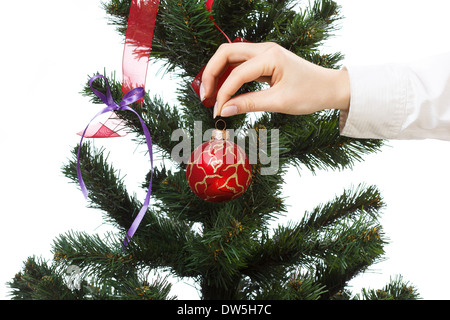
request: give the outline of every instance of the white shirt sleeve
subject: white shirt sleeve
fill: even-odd
[[[341,135],[357,138],[392,139],[404,140],[409,139],[433,139],[450,140],[450,53],[438,56],[408,64],[394,64],[375,66],[347,67],[350,79],[351,95],[350,109],[348,113],[341,112]]]

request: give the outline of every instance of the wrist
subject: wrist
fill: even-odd
[[[350,105],[350,81],[347,69],[345,68],[338,70],[332,70],[334,74],[333,77],[333,88],[334,86],[333,93],[334,97],[333,100],[333,104],[329,106],[334,109],[338,109],[345,112],[348,112]]]

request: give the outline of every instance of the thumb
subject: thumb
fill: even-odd
[[[279,100],[277,97],[278,96],[276,91],[273,87],[266,90],[247,93],[236,96],[231,99],[224,104],[220,109],[214,110],[214,115],[225,117],[229,117],[234,115],[252,112],[264,111],[269,112],[278,112]],[[218,106],[214,107],[218,109]]]

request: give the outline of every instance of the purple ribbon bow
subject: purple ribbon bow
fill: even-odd
[[[96,75],[89,80],[89,84],[92,90],[107,106],[96,115],[89,123],[86,127],[81,138],[77,156],[77,174],[81,190],[87,200],[88,192],[82,177],[79,161],[81,145],[86,132],[89,126],[94,119],[102,114],[113,111],[121,111],[125,110],[133,112],[139,119],[143,129],[150,156],[151,168],[153,167],[152,140],[148,129],[144,122],[137,112],[127,106],[142,98],[145,94],[145,89],[142,87],[138,87],[131,90],[125,95],[119,105],[114,102],[107,79],[101,75]],[[147,194],[143,205],[128,231],[123,242],[124,250],[133,236],[142,220],[148,208],[150,200],[153,174],[153,168],[151,171],[150,181]],[[92,83],[99,78],[103,78],[105,81],[107,90],[106,95],[93,88]]]

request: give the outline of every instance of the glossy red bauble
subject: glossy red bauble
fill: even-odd
[[[247,156],[242,148],[232,142],[225,139],[217,138],[212,137],[211,141],[206,142],[198,147],[192,154],[187,165],[186,176],[189,185],[192,191],[199,197],[206,201],[213,202],[223,202],[233,200],[239,197],[246,191],[250,184],[252,176],[252,170]]]

